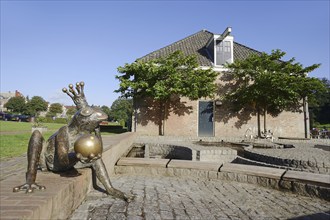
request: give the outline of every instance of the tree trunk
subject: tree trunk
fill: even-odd
[[[261,133],[260,118],[260,109],[261,108],[257,107],[257,120],[258,134],[259,139],[261,137]]]
[[[166,116],[167,112],[166,112],[168,108],[168,103],[166,100],[165,103],[163,105],[163,120],[162,124],[163,136],[165,135],[165,129],[166,123],[165,125],[167,117]]]
[[[166,101],[159,101],[159,121],[158,125],[159,133],[160,136],[164,136],[165,124],[165,118],[167,103]]]
[[[307,122],[308,122],[308,116],[307,118],[308,113],[308,110],[306,97],[304,97],[303,100],[303,104],[304,120],[304,128],[305,138],[309,138],[308,132],[310,129]]]
[[[267,115],[267,108],[265,108],[264,111],[264,132],[266,135],[267,131],[267,127],[266,123],[267,119],[266,121]]]
[[[164,105],[162,101],[160,101],[159,104],[159,121],[158,123],[159,135],[162,136],[164,135],[163,130],[163,118],[164,114],[163,113],[163,108],[164,110],[163,105]]]

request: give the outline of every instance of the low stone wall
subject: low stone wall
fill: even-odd
[[[289,171],[274,168],[254,166],[247,165],[226,163],[224,164],[209,162],[189,161],[185,161],[164,159],[161,161],[153,159],[137,158],[123,158],[119,160],[115,169],[116,174],[137,174],[150,175],[173,176],[181,177],[215,179],[221,180],[242,182],[249,183],[280,190],[288,191],[306,196],[318,197],[330,201],[330,180],[328,175],[318,174],[312,174],[306,175],[306,172]]]
[[[157,158],[160,159],[164,158],[169,159],[194,160],[192,161],[219,161],[223,163],[231,162],[236,159],[237,155],[237,151],[228,147],[223,147],[219,148],[215,147],[207,149],[208,148],[203,147],[203,149],[196,149],[197,146],[190,145],[186,145],[182,144],[181,147],[179,143],[175,144],[170,144],[152,143],[146,142],[144,143],[133,143],[131,151],[126,155],[129,157]]]
[[[223,163],[226,163],[231,162],[236,159],[237,155],[237,151],[232,149],[227,148],[225,149],[213,149],[207,150],[209,149],[203,150],[201,150],[197,151],[197,156],[199,152],[199,159],[196,160],[203,161],[219,161]]]
[[[302,160],[288,159],[277,157],[261,154],[249,149],[245,149],[244,153],[244,157],[251,160],[259,162],[282,167],[286,167],[293,170],[300,171],[315,173],[326,174],[330,174],[330,169],[329,165],[322,162],[321,163],[317,163],[317,161],[308,161]]]
[[[192,160],[192,149],[188,148],[188,147],[172,145],[168,144],[146,143],[140,144],[135,143],[132,147],[133,147],[131,155],[133,157],[138,157],[137,152],[134,152],[134,149],[140,148],[140,150],[137,150],[141,157],[148,158],[170,158],[177,159]]]
[[[118,140],[116,144],[112,146],[103,153],[102,156],[105,165],[107,169],[109,175],[115,174],[114,173],[114,167],[119,158],[126,154],[134,142],[134,141],[136,137],[136,133],[122,133],[124,134],[120,134],[113,136],[113,138],[117,138]]]
[[[232,163],[239,164],[250,165],[266,167],[270,167],[280,169],[286,169],[284,170],[288,169],[287,167],[275,165],[273,164],[265,163],[253,160],[249,160],[249,159],[238,156],[235,160],[232,161]]]

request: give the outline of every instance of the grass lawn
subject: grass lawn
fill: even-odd
[[[27,148],[29,140],[31,135],[31,129],[33,123],[23,122],[0,121],[0,157],[1,159],[5,158],[9,158],[22,155],[27,153]],[[42,134],[46,141],[51,135],[61,127],[66,124],[43,123],[44,126],[47,126],[48,131]],[[113,135],[113,134],[126,132],[126,129],[118,128],[117,124],[110,124],[108,125],[110,129],[104,129],[104,132],[101,132],[102,135]]]
[[[19,132],[24,131],[31,132],[31,128],[33,124],[34,123],[25,122],[7,121],[0,121],[0,132],[21,131]],[[48,128],[48,130],[56,130],[65,125],[65,124],[48,123],[44,123],[42,124]]]
[[[16,122],[0,121],[0,158],[8,158],[23,155],[21,154],[26,154],[27,150],[28,143],[31,135],[31,131],[32,123],[24,122]],[[43,134],[44,138],[47,139],[58,129],[65,124],[59,124],[45,123],[44,125],[48,127],[48,131]]]

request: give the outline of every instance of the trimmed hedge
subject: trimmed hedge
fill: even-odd
[[[102,132],[117,133],[115,134],[127,132],[127,129],[120,125],[100,125],[101,132]]]
[[[53,118],[49,117],[38,117],[37,120],[39,123],[55,123],[62,124],[66,124],[68,123],[68,119],[64,118],[55,118],[55,121]]]

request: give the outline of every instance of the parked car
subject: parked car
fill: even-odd
[[[2,120],[7,121],[12,119],[12,115],[7,113],[1,112],[0,113],[0,120]]]
[[[2,112],[0,114],[0,120],[8,121],[29,122],[31,119],[32,118],[28,115],[18,115],[10,114]]]
[[[31,119],[32,118],[28,115],[13,115],[11,119],[11,121],[25,122],[29,122]]]

